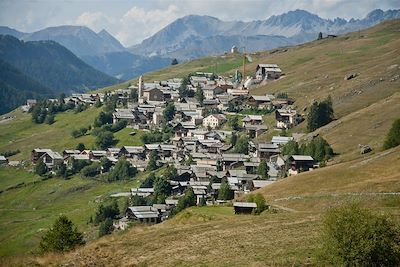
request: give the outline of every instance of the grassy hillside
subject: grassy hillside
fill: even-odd
[[[327,208],[351,201],[392,214],[400,220],[400,194],[383,194],[400,192],[398,168],[400,164],[400,148],[385,151],[381,150],[383,139],[394,119],[400,117],[400,31],[400,20],[384,23],[366,31],[349,34],[333,39],[325,39],[294,47],[257,53],[247,68],[254,70],[257,63],[278,63],[286,74],[283,78],[252,90],[254,94],[288,92],[290,97],[295,98],[298,109],[302,110],[316,100],[322,100],[330,94],[333,98],[335,112],[337,120],[316,131],[329,141],[338,155],[331,166],[284,179],[259,191],[264,195],[270,204],[279,209],[277,213],[267,212],[259,216],[234,216],[231,207],[205,207],[188,209],[170,221],[152,227],[136,226],[131,230],[105,237],[66,255],[49,255],[19,259],[15,264],[31,265],[36,263],[44,265],[57,265],[66,263],[78,265],[201,266],[247,266],[301,266],[312,263],[322,216]],[[24,182],[26,185],[0,193],[1,215],[0,246],[0,255],[23,254],[36,246],[43,227],[47,228],[60,212],[68,215],[89,237],[94,235],[86,224],[88,216],[92,214],[98,200],[113,192],[128,190],[136,182],[108,184],[78,177],[66,181],[58,179],[41,181],[39,177],[21,170],[0,169],[0,185],[2,190]],[[13,159],[28,159],[31,148],[48,147],[61,151],[82,142],[90,148],[94,141],[92,135],[73,139],[70,135],[71,130],[90,125],[101,109],[91,108],[81,113],[68,112],[57,115],[54,125],[36,125],[31,122],[30,115],[15,111],[11,114],[15,119],[0,123],[0,151],[20,149],[22,153],[14,155]],[[241,55],[229,55],[225,57],[209,57],[170,67],[144,76],[145,82],[183,76],[196,71],[212,71],[216,67],[218,73],[231,74],[241,65]],[[130,136],[131,129],[125,129],[115,134],[120,141],[119,146],[125,144],[135,145],[140,143],[140,131],[134,136]],[[370,144],[374,150],[368,155],[360,155],[358,144]],[[344,76],[350,73],[360,73],[354,80],[344,80]],[[17,259],[5,258],[0,265],[8,265]],[[103,89],[108,90],[126,87],[127,83]],[[301,132],[305,130],[304,123],[292,130]],[[265,116],[266,123],[272,125],[274,121],[271,116]]]
[[[400,194],[400,178],[397,167],[400,163],[400,146],[398,148],[360,159],[287,178],[260,190],[272,206],[281,209],[277,212],[265,212],[259,216],[245,215],[233,215],[233,207],[203,207],[189,208],[173,219],[156,226],[135,226],[127,232],[117,233],[99,240],[66,255],[51,255],[27,260],[45,265],[61,264],[82,265],[92,264],[97,265],[184,266],[301,266],[314,263],[314,254],[317,247],[322,215],[330,207],[350,202],[356,202],[366,207],[377,209],[382,212],[393,214],[400,222]]]
[[[57,178],[53,178],[46,180],[42,180],[42,178],[23,169],[7,168],[2,167],[0,171],[0,219],[0,256],[24,254],[37,251],[39,241],[43,231],[52,225],[55,219],[61,214],[67,215],[78,226],[79,230],[83,231],[88,240],[94,240],[97,236],[97,228],[87,224],[90,217],[94,215],[96,209],[103,201],[107,200],[110,194],[121,192],[129,192],[131,187],[139,186],[140,182],[149,174],[141,172],[134,180],[130,181],[107,183],[88,178],[82,178],[77,175],[68,180]]]

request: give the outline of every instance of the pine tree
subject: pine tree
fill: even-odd
[[[41,240],[40,245],[41,250],[45,252],[48,251],[68,251],[73,249],[77,246],[85,244],[82,233],[78,232],[77,228],[74,225],[65,215],[61,215],[55,222],[52,228],[45,233]]]
[[[203,106],[203,102],[205,97],[204,98],[204,94],[203,89],[202,89],[198,86],[196,90],[196,91],[195,95],[198,102],[199,102],[200,106]]]
[[[229,184],[226,180],[226,179],[222,181],[218,194],[218,199],[221,200],[229,200],[233,198],[231,189]]]
[[[261,176],[264,179],[268,178],[268,174],[269,168],[265,159],[262,159],[257,169],[257,174]]]
[[[166,122],[168,122],[172,120],[174,118],[176,110],[175,105],[174,106],[173,102],[169,102],[165,108],[163,112],[163,115]]]
[[[156,151],[152,151],[150,154],[150,156],[148,164],[146,170],[148,171],[152,171],[157,169],[158,168],[157,163],[158,156]]]
[[[391,127],[391,128],[387,134],[383,147],[384,149],[388,149],[400,145],[400,119],[398,119],[394,121]]]

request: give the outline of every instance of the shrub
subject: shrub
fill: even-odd
[[[100,169],[101,167],[99,163],[96,162],[84,167],[81,171],[82,175],[86,177],[93,177],[99,174],[100,173]]]
[[[250,202],[255,202],[257,206],[257,207],[254,211],[255,214],[259,214],[261,213],[267,208],[265,199],[263,195],[259,193],[255,194],[251,194],[247,197],[247,201]]]
[[[61,215],[55,222],[52,228],[48,230],[42,238],[40,243],[40,247],[43,252],[52,251],[66,251],[74,249],[77,246],[85,244],[82,233],[78,232],[77,228],[74,225],[65,215]]]
[[[118,214],[119,216],[119,210],[118,205],[116,201],[113,201],[113,202],[107,205],[100,205],[97,210],[94,219],[94,223],[97,224],[98,224],[104,221],[108,218],[110,219],[114,219]]]
[[[400,262],[400,230],[399,225],[394,223],[391,219],[386,216],[373,213],[354,204],[332,209],[326,214],[323,225],[322,236],[321,235],[322,246],[317,256],[318,261],[324,265],[330,264],[337,266],[399,266]]]
[[[36,165],[35,168],[35,173],[41,176],[45,174],[47,171],[47,167],[43,161],[44,160],[39,159],[39,160]]]
[[[134,177],[137,173],[137,169],[124,159],[120,159],[116,164],[115,166],[110,172],[107,177],[108,182],[114,181],[123,180],[129,180],[129,179]]]
[[[105,235],[111,234],[114,229],[113,222],[114,221],[110,218],[107,218],[106,220],[100,223],[99,230],[99,237],[101,237]]]

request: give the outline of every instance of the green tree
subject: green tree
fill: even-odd
[[[117,214],[118,216],[120,212],[119,211],[118,204],[115,200],[107,205],[103,205],[101,204],[98,208],[95,214],[94,221],[94,222],[96,225],[106,220],[107,218],[112,219],[116,218]]]
[[[263,195],[259,193],[255,194],[251,194],[247,197],[247,201],[256,203],[257,207],[254,211],[255,214],[259,214],[263,212],[267,207],[265,199]]]
[[[230,141],[229,141],[232,146],[235,146],[238,138],[236,133],[233,132],[230,138]]]
[[[203,106],[203,102],[205,98],[204,95],[203,89],[199,88],[201,87],[199,85],[196,90],[196,91],[195,95],[198,102],[199,102],[200,106]]]
[[[101,127],[103,125],[112,123],[112,113],[110,112],[105,112],[101,111],[97,117],[95,118],[94,125],[96,127]]]
[[[309,132],[311,132],[331,122],[334,118],[334,113],[332,105],[332,100],[330,96],[328,96],[328,98],[323,101],[319,103],[318,102],[314,102],[310,108],[310,109],[307,116],[307,128]]]
[[[218,199],[221,200],[229,200],[233,198],[233,196],[231,188],[229,184],[226,179],[223,179],[221,183],[221,185],[218,194]]]
[[[228,119],[228,125],[235,131],[241,130],[240,129],[239,120],[238,116],[233,116]]]
[[[106,157],[102,157],[100,160],[100,164],[101,166],[102,172],[108,172],[112,166],[112,162]]]
[[[168,122],[172,120],[174,118],[176,110],[175,106],[173,102],[169,102],[165,108],[163,112],[163,115],[166,122]]]
[[[98,98],[95,103],[95,107],[98,108],[102,106],[102,104],[100,100]]]
[[[400,145],[400,119],[398,119],[393,122],[393,123],[390,130],[389,131],[386,136],[383,147],[384,149],[388,149]]]
[[[82,151],[86,149],[84,144],[83,143],[79,143],[76,147],[77,150]]]
[[[91,164],[82,168],[81,172],[83,176],[88,177],[93,177],[99,174],[100,172],[101,165],[97,162],[95,162]]]
[[[113,222],[114,221],[110,218],[106,218],[103,222],[100,223],[99,230],[99,237],[101,237],[105,235],[111,234],[114,229]]]
[[[54,123],[55,121],[55,116],[53,114],[49,115],[51,114],[47,115],[45,119],[45,123],[50,125]]]
[[[249,140],[247,136],[243,135],[240,137],[239,137],[235,145],[235,152],[238,153],[244,154],[248,154]]]
[[[265,159],[262,159],[257,169],[257,174],[261,176],[264,179],[268,178],[268,174],[269,168]]]
[[[299,151],[299,147],[297,142],[293,140],[291,140],[282,147],[282,154],[287,156],[289,157],[293,155],[297,155],[300,154]]]
[[[96,146],[100,149],[104,149],[108,148],[112,146],[117,142],[114,138],[114,136],[112,132],[106,131],[101,131],[96,137],[95,142]]]
[[[57,168],[57,176],[59,176],[65,179],[68,177],[68,173],[67,168],[65,164],[60,164]]]
[[[47,231],[42,238],[40,243],[40,247],[43,252],[52,251],[68,251],[73,249],[77,246],[85,244],[82,233],[80,233],[74,225],[65,215],[61,215],[55,222],[52,228]]]
[[[153,187],[153,186],[155,179],[155,175],[153,172],[149,174],[146,178],[141,184],[140,187],[143,188],[149,188]]]
[[[175,58],[174,58],[171,63],[171,65],[177,65],[178,64],[178,60]]]
[[[332,209],[325,215],[321,237],[321,242],[322,246],[318,254],[319,264],[323,265],[344,266],[400,266],[400,226],[387,216],[373,213],[356,205],[353,204]]]
[[[134,177],[137,173],[137,169],[133,166],[127,161],[123,158],[120,158],[114,167],[109,173],[107,176],[107,179],[109,182],[123,180],[128,180]]]
[[[157,161],[158,157],[158,155],[156,151],[152,151],[150,154],[149,160],[148,164],[146,168],[147,171],[152,171],[158,169]]]
[[[36,165],[35,168],[35,173],[41,176],[45,174],[47,171],[47,167],[43,161],[44,160],[40,159],[39,160]]]
[[[317,39],[318,40],[324,39],[323,38],[322,32],[319,32]]]
[[[171,190],[172,190],[170,183],[163,177],[156,177],[155,181],[154,182],[154,203],[164,203],[166,198],[167,197],[171,194]]]
[[[184,196],[181,197],[178,201],[177,207],[176,208],[176,212],[179,212],[183,210],[188,207],[197,205],[196,204],[196,196],[192,188],[188,188],[185,192]]]

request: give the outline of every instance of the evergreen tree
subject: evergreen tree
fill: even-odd
[[[218,194],[218,199],[221,200],[229,200],[233,198],[233,195],[229,184],[226,179],[222,179],[224,180],[221,183],[221,185]]]
[[[230,144],[233,146],[235,146],[237,141],[237,136],[235,132],[233,132],[230,138]]]
[[[82,233],[78,232],[77,228],[73,224],[65,215],[61,215],[55,222],[52,228],[45,233],[41,240],[40,245],[41,250],[45,252],[50,251],[68,251],[73,249],[77,246],[85,244]]]
[[[307,128],[309,132],[311,132],[327,124],[333,120],[334,118],[334,113],[332,105],[332,100],[330,96],[328,96],[328,98],[323,101],[319,103],[318,102],[314,102],[310,108],[310,109],[307,116]]]
[[[100,223],[99,230],[99,237],[101,237],[105,235],[111,234],[114,229],[113,222],[114,221],[110,218],[107,218],[106,220]]]
[[[323,37],[322,32],[319,32],[317,40],[319,40],[323,39]]]
[[[238,153],[244,154],[248,154],[248,152],[249,140],[247,136],[243,135],[240,137],[239,137],[235,145],[235,152]]]
[[[398,119],[393,122],[393,123],[390,130],[389,131],[386,136],[383,147],[384,149],[388,149],[400,145],[400,119]]]
[[[76,149],[82,152],[84,149],[85,151],[85,145],[83,143],[79,143],[76,147]]]
[[[35,168],[35,173],[41,176],[45,174],[47,171],[47,167],[43,161],[44,160],[40,159],[39,160],[36,165]]]
[[[175,105],[174,106],[173,102],[169,102],[165,108],[163,112],[163,115],[166,122],[168,122],[172,120],[174,118],[176,110]]]
[[[149,160],[148,164],[146,168],[147,171],[152,171],[158,169],[157,162],[158,156],[156,151],[152,151],[150,154]]]
[[[149,188],[153,187],[153,186],[155,179],[155,175],[153,172],[149,174],[145,180],[141,183],[140,187],[143,188]]]
[[[177,65],[178,64],[178,60],[175,58],[174,58],[171,63],[171,65]]]
[[[91,164],[82,168],[81,172],[83,176],[88,177],[93,177],[99,174],[100,172],[101,165],[97,162],[95,162]]]
[[[298,143],[296,141],[292,140],[290,141],[282,147],[282,154],[287,156],[290,157],[290,156],[300,154],[299,151]]]
[[[188,207],[197,205],[196,204],[196,196],[192,188],[188,188],[185,192],[184,196],[181,197],[178,201],[177,207],[176,208],[176,212],[179,212],[183,210]]]
[[[163,177],[156,177],[155,181],[154,182],[154,203],[164,203],[167,196],[169,196],[171,193],[172,188],[171,187],[170,183]]]
[[[260,164],[257,169],[257,174],[261,176],[263,179],[267,179],[268,178],[268,174],[269,168],[265,159],[261,160]]]
[[[205,97],[204,96],[203,88],[202,90],[199,85],[196,90],[196,91],[195,95],[198,102],[199,102],[200,106],[203,106],[203,102]]]

